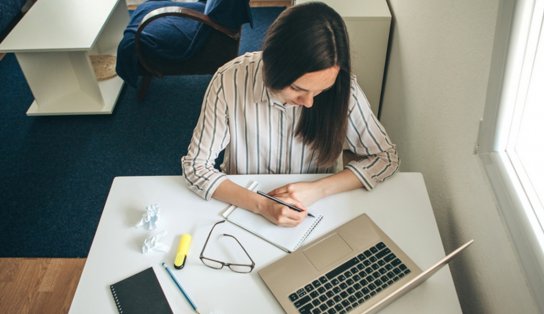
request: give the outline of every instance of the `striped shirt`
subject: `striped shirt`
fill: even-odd
[[[190,189],[205,199],[210,199],[221,182],[226,179],[226,174],[292,174],[333,172],[336,167],[319,167],[317,163],[317,153],[295,136],[296,125],[303,110],[310,110],[298,105],[283,104],[264,84],[263,80],[261,52],[253,52],[240,56],[221,67],[213,77],[206,91],[199,119],[186,155],[181,160],[184,177]],[[398,170],[399,162],[396,147],[390,140],[382,126],[373,114],[367,99],[354,77],[352,81],[352,94],[349,106],[347,134],[343,146],[361,157],[360,160],[350,162],[345,168],[350,169],[368,190],[392,175]],[[213,167],[218,154],[225,149],[224,159],[219,171]]]

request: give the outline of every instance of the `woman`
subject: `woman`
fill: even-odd
[[[212,79],[205,95],[202,111],[186,156],[182,158],[183,173],[189,188],[205,199],[215,198],[262,215],[270,221],[283,226],[296,226],[307,214],[307,206],[326,196],[359,188],[371,189],[397,171],[399,163],[397,152],[380,123],[372,113],[367,99],[351,73],[348,38],[346,28],[340,15],[323,3],[313,2],[287,8],[270,27],[265,37],[262,52],[248,53],[233,60],[219,69]],[[230,181],[225,174],[323,173],[335,171],[336,161],[342,158],[342,149],[347,149],[358,156],[358,160],[350,162],[343,170],[325,178],[310,182],[297,182],[276,188],[269,194],[304,210],[298,212],[265,198]],[[214,169],[215,160],[223,149],[225,153],[221,171]]]

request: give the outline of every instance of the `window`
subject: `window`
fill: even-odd
[[[544,54],[544,0],[529,0],[509,1],[505,0],[500,3],[486,107],[480,130],[478,145],[479,154],[496,196],[498,206],[510,231],[515,246],[520,257],[520,261],[527,275],[527,280],[541,312],[544,312],[544,301],[541,297],[544,293],[544,146]]]

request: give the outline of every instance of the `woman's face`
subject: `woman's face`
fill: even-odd
[[[313,105],[314,97],[333,86],[339,73],[339,66],[334,66],[323,70],[307,73],[297,79],[289,86],[279,91],[278,96],[286,103],[303,106],[310,109]]]

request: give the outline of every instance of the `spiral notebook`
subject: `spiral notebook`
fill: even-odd
[[[235,225],[255,235],[286,252],[290,253],[298,249],[319,223],[323,217],[322,215],[315,215],[315,218],[307,216],[300,224],[295,227],[284,227],[278,226],[269,221],[261,215],[255,214],[247,210],[231,205],[222,214],[225,219]],[[258,188],[258,183],[254,181],[249,184],[248,189],[254,191]]]
[[[173,313],[168,303],[154,271],[151,266],[143,271],[131,276],[111,285],[110,288],[119,313],[128,314],[136,314],[140,313],[145,314],[153,313],[156,314],[169,314]]]

